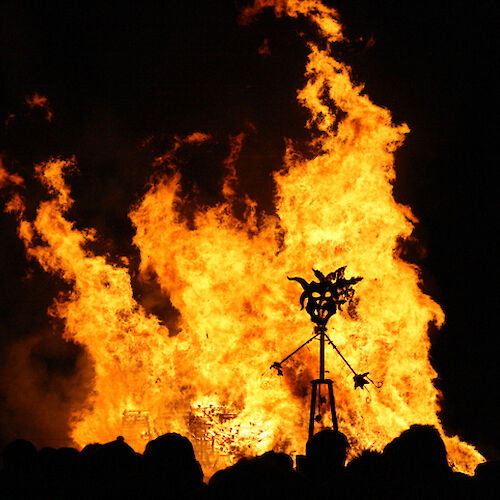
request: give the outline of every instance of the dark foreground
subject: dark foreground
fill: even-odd
[[[173,433],[164,435],[148,443],[143,455],[138,454],[120,438],[110,443],[88,445],[80,452],[72,448],[44,448],[37,451],[33,444],[24,440],[15,440],[3,449],[3,468],[0,472],[0,498],[4,499],[191,499],[195,500],[282,499],[410,499],[500,498],[500,462],[489,462],[478,466],[473,477],[453,472],[448,465],[444,445],[437,431],[433,427],[414,425],[389,444],[382,453],[367,451],[344,466],[348,444],[344,435],[332,430],[321,431],[307,443],[306,456],[298,457],[296,469],[290,456],[272,451],[258,457],[241,459],[234,465],[218,472],[205,485],[202,471],[188,439]]]

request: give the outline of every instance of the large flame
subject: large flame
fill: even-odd
[[[472,446],[444,435],[438,416],[438,392],[432,382],[436,375],[429,361],[428,323],[442,324],[445,316],[438,304],[420,290],[419,269],[398,257],[398,243],[411,235],[416,220],[409,208],[395,202],[391,188],[395,175],[393,154],[409,131],[406,125],[393,125],[389,110],[374,105],[350,77],[350,68],[333,58],[330,47],[343,36],[336,12],[316,1],[259,1],[241,13],[245,23],[265,7],[273,7],[277,15],[306,16],[317,28],[328,48],[309,42],[306,85],[298,94],[299,103],[309,110],[318,153],[313,159],[304,159],[289,145],[283,167],[273,175],[276,187],[275,214],[257,219],[255,203],[247,197],[245,218],[234,216],[236,172],[235,164],[244,136],[233,137],[220,204],[199,209],[189,223],[182,217],[181,176],[175,165],[177,151],[211,139],[207,134],[196,133],[184,139],[177,138],[173,149],[156,162],[169,164],[171,174],[158,177],[129,215],[137,233],[133,241],[140,251],[143,279],[155,279],[180,315],[179,331],[176,335],[134,300],[127,260],[121,266],[89,251],[86,244],[97,237],[94,230],[79,231],[65,214],[73,202],[63,174],[76,161],[56,159],[37,166],[37,174],[53,196],[40,204],[35,221],[25,220],[20,197],[14,197],[7,208],[18,211],[20,235],[29,253],[45,270],[63,277],[73,287],[70,295],[56,299],[50,312],[64,320],[66,339],[84,345],[95,364],[95,384],[88,410],[75,416],[72,438],[80,445],[113,439],[121,432],[140,452],[147,440],[163,432],[175,431],[209,440],[214,450],[229,456],[261,453],[271,448],[295,454],[303,452],[307,433],[310,380],[317,377],[317,354],[314,342],[286,364],[283,378],[274,377],[268,367],[307,339],[313,328],[306,314],[298,309],[300,289],[285,276],[302,276],[310,280],[313,267],[327,273],[347,263],[347,275],[365,277],[356,287],[356,300],[348,312],[340,312],[329,321],[330,336],[353,366],[384,382],[380,390],[354,391],[351,374],[333,350],[327,352],[326,365],[334,384],[340,430],[347,434],[354,453],[367,448],[378,450],[412,424],[431,424],[440,429],[451,461],[458,470],[471,473],[483,458]]]

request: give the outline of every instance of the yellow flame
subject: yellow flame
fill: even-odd
[[[155,161],[173,166],[172,174],[157,179],[129,216],[137,231],[133,241],[141,253],[140,271],[146,279],[156,279],[180,315],[180,333],[174,336],[154,315],[148,315],[133,297],[128,266],[112,264],[86,249],[86,243],[95,238],[94,230],[80,231],[64,216],[72,202],[63,174],[75,162],[57,159],[37,166],[37,173],[54,197],[40,205],[34,222],[24,220],[19,202],[11,205],[20,212],[20,237],[45,270],[62,276],[73,287],[70,296],[56,300],[51,312],[66,321],[65,337],[85,346],[95,363],[95,385],[88,410],[75,416],[73,437],[78,444],[114,439],[135,414],[143,429],[126,437],[140,452],[148,438],[170,430],[190,434],[189,419],[201,419],[205,424],[202,439],[212,438],[213,447],[232,456],[261,453],[272,448],[294,454],[303,452],[307,434],[310,380],[317,377],[317,354],[314,342],[286,364],[284,378],[272,377],[269,366],[302,343],[312,331],[306,314],[298,310],[298,284],[286,280],[286,275],[310,278],[313,267],[326,273],[348,263],[347,275],[365,277],[356,287],[354,310],[337,314],[330,321],[330,336],[353,366],[384,382],[380,390],[354,391],[351,374],[332,349],[327,351],[327,368],[334,383],[340,429],[347,434],[354,453],[366,448],[379,449],[414,423],[435,425],[441,432],[451,460],[459,470],[470,473],[483,458],[471,445],[445,436],[438,418],[438,392],[431,382],[437,376],[427,357],[430,345],[427,331],[430,321],[440,326],[445,318],[440,306],[420,290],[419,269],[398,258],[398,241],[411,235],[416,220],[409,208],[394,202],[391,183],[395,177],[393,154],[409,131],[407,125],[393,125],[390,112],[373,104],[360,86],[353,84],[348,67],[332,57],[331,50],[310,42],[306,85],[298,94],[298,101],[310,111],[310,127],[317,131],[316,145],[320,152],[314,159],[303,159],[289,145],[282,169],[274,174],[276,214],[257,223],[254,202],[246,198],[247,216],[243,222],[232,213],[237,178],[234,163],[245,136],[234,137],[223,188],[224,202],[197,210],[190,225],[183,219],[179,172],[174,169],[176,152],[182,144],[195,145],[211,138],[200,132],[176,141],[173,149]],[[330,44],[343,38],[336,12],[316,1],[260,0],[242,12],[242,22],[247,22],[265,7],[273,7],[277,15],[306,16]]]

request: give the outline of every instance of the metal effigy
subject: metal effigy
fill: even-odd
[[[309,438],[313,436],[315,422],[320,422],[322,418],[321,411],[321,405],[326,404],[326,399],[322,394],[322,386],[327,389],[333,429],[338,429],[332,380],[325,378],[325,342],[329,343],[354,374],[354,387],[364,389],[364,386],[373,381],[368,377],[368,372],[359,374],[355,371],[328,336],[326,326],[329,319],[351,301],[355,292],[353,286],[363,279],[362,277],[345,278],[346,265],[325,276],[321,271],[313,269],[314,274],[319,281],[308,282],[300,277],[288,277],[289,280],[297,281],[303,287],[303,292],[300,297],[300,303],[309,315],[311,320],[314,324],[314,335],[282,360],[271,365],[270,369],[276,369],[278,375],[283,376],[283,364],[313,340],[318,339],[320,344],[319,357],[319,378],[311,381],[312,387],[309,426]]]

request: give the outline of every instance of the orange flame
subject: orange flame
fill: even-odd
[[[234,137],[222,191],[225,200],[214,206],[198,209],[191,224],[182,218],[181,175],[175,168],[176,150],[211,138],[201,132],[176,141],[173,149],[155,161],[171,165],[172,173],[156,180],[129,216],[137,231],[133,242],[140,250],[142,276],[156,280],[180,314],[180,333],[174,335],[134,299],[126,260],[121,267],[87,250],[85,245],[97,237],[94,230],[79,231],[64,215],[73,202],[63,175],[75,161],[56,159],[37,166],[37,174],[54,197],[40,204],[35,221],[25,221],[19,199],[10,208],[19,212],[20,231],[29,255],[37,259],[45,270],[62,276],[73,287],[70,296],[57,299],[50,312],[65,321],[65,338],[84,345],[95,363],[95,385],[88,410],[75,416],[73,439],[81,445],[95,441],[107,441],[122,433],[140,451],[149,438],[169,430],[193,435],[193,421],[202,421],[203,436],[216,450],[231,456],[261,453],[271,448],[294,454],[303,452],[307,433],[309,382],[317,373],[315,348],[305,349],[286,365],[284,378],[272,377],[271,364],[300,345],[313,328],[306,315],[299,311],[297,285],[286,280],[286,275],[310,277],[313,266],[326,273],[348,263],[348,275],[365,277],[356,287],[356,301],[351,311],[341,312],[330,320],[330,336],[353,366],[384,382],[380,390],[354,391],[350,372],[332,350],[327,352],[326,366],[334,383],[340,429],[349,437],[354,454],[365,448],[379,449],[412,424],[431,424],[441,430],[451,462],[461,471],[471,473],[483,458],[470,444],[445,436],[437,416],[439,394],[431,381],[437,376],[427,357],[430,345],[427,331],[430,321],[439,326],[445,321],[441,307],[419,289],[419,269],[398,257],[398,241],[411,236],[416,219],[409,208],[395,202],[391,188],[395,175],[393,154],[409,131],[406,125],[393,125],[389,110],[376,106],[350,78],[350,69],[333,57],[329,48],[323,49],[311,42],[307,70],[308,83],[298,94],[299,103],[309,110],[319,153],[314,159],[303,159],[289,145],[282,169],[274,174],[276,213],[257,221],[254,202],[246,197],[246,216],[242,222],[233,213],[237,180],[235,163],[244,135]],[[265,7],[273,7],[277,15],[306,16],[330,44],[343,38],[336,12],[316,1],[261,0],[243,11],[242,22],[247,22]],[[135,415],[143,430],[136,432],[123,424]]]
[[[37,92],[36,91],[33,95],[29,95],[25,97],[25,101],[29,108],[32,109],[38,108],[44,111],[45,119],[49,122],[51,122],[53,118],[53,114],[47,97],[42,95]]]
[[[15,173],[14,174],[10,174],[5,167],[3,163],[2,157],[0,155],[0,189],[5,187],[10,184],[13,184],[18,186],[22,185],[24,181],[21,176]]]

